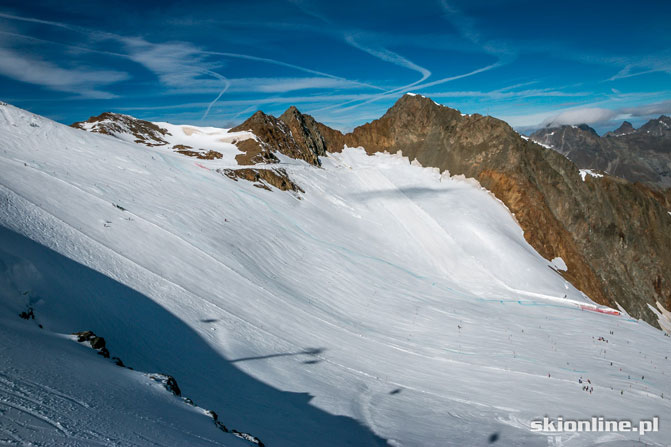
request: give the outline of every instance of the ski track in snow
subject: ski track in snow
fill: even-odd
[[[636,420],[671,414],[671,384],[667,373],[670,341],[658,331],[626,317],[588,312],[591,302],[568,283],[526,243],[512,216],[499,201],[470,181],[443,177],[433,170],[410,165],[407,159],[389,154],[366,155],[357,148],[323,158],[323,170],[281,156],[282,166],[305,191],[300,201],[287,192],[261,190],[244,181],[234,182],[214,170],[228,166],[225,160],[203,160],[200,167],[187,157],[68,128],[8,106],[0,106],[3,138],[0,142],[0,223],[149,297],[194,330],[218,354],[231,360],[244,373],[279,390],[310,394],[310,405],[331,414],[352,417],[394,446],[486,444],[489,433],[500,433],[502,445],[547,445],[546,438],[528,432],[530,419],[544,415],[588,418],[595,415]],[[128,395],[148,393],[161,414],[143,418],[148,409],[139,404],[133,413],[143,421],[141,426],[124,419],[129,429],[113,440],[108,425],[94,431],[80,420],[95,421],[95,411],[105,411],[105,401],[86,391],[63,391],[78,379],[58,369],[60,383],[39,383],[39,377],[17,377],[10,367],[0,367],[0,418],[0,440],[48,445],[49,433],[76,442],[105,445],[174,445],[176,439],[188,439],[192,445],[239,445],[219,436],[208,417],[191,416],[178,399],[170,400],[135,378]],[[229,398],[214,396],[208,389],[223,390],[214,377],[199,372],[195,383],[187,365],[169,362],[191,390],[188,396],[213,408],[269,445],[299,445],[308,438],[316,445],[338,445],[346,440],[334,429],[297,420],[301,430],[272,431],[272,404],[248,405],[246,399],[263,402],[263,396],[244,396],[244,390],[225,390]],[[35,311],[61,331],[81,330],[82,315],[72,316],[42,287]],[[129,379],[88,351],[66,354],[89,364],[119,387]],[[116,343],[113,355],[146,358],[148,363],[163,363],[161,353]],[[7,272],[11,287],[39,287],[39,282],[16,265]],[[563,435],[563,445],[581,447],[603,440],[600,434]],[[110,342],[129,339],[100,315],[90,315],[109,331],[101,334]],[[644,440],[662,446],[671,433],[662,420],[662,432],[647,434]],[[0,309],[21,310],[16,298],[0,293]],[[590,376],[596,392],[585,394],[576,379]],[[114,396],[128,392],[111,388],[105,394],[114,408]],[[13,253],[2,265],[13,266],[20,253]],[[63,340],[47,343],[69,352]],[[32,324],[11,316],[13,326]],[[638,439],[620,433],[611,440]],[[191,348],[175,344],[175,354]],[[114,309],[121,319],[124,309]]]

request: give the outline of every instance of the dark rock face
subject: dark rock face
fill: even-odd
[[[92,349],[96,350],[101,355],[106,358],[110,358],[110,354],[106,347],[106,343],[103,337],[100,337],[91,331],[74,332],[73,335],[77,335],[77,342],[81,343],[88,342]]]
[[[256,186],[270,191],[272,189],[267,185],[271,185],[283,191],[304,192],[303,189],[291,180],[285,170],[281,168],[273,169],[239,168],[241,169],[222,169],[216,171],[225,175],[235,181],[241,179],[252,182]]]
[[[328,152],[341,151],[344,144],[353,147],[363,146],[369,154],[382,151],[394,153],[398,151],[424,165],[475,178],[509,208],[523,229],[526,240],[546,259],[561,256],[569,269],[562,273],[565,278],[597,302],[612,306],[621,305],[632,315],[656,325],[655,317],[646,305],[658,300],[668,309],[671,305],[671,215],[671,192],[663,193],[613,177],[581,179],[576,165],[560,153],[523,139],[506,122],[479,115],[462,116],[458,111],[438,105],[425,97],[405,95],[381,118],[358,128],[346,135],[320,124],[308,127],[311,133],[318,131]],[[586,141],[600,138],[592,129],[582,128],[580,136]],[[272,148],[273,141],[268,139],[266,144]]]
[[[302,115],[295,106],[290,106],[278,119],[285,123],[289,128],[291,134],[303,153],[312,154],[316,157],[321,156],[326,154],[327,150],[325,141],[320,132],[316,121],[309,115]],[[314,164],[320,164],[317,158]]]
[[[176,396],[181,396],[181,391],[178,385],[176,380],[173,376],[165,374],[156,373],[148,375],[153,380],[162,384],[165,389],[171,393]]]
[[[258,111],[247,120],[238,126],[231,129],[232,132],[239,131],[252,131],[260,141],[246,140],[237,145],[240,150],[247,153],[235,157],[239,164],[253,164],[270,160],[277,160],[271,152],[276,151],[295,159],[302,159],[311,164],[320,166],[319,155],[325,154],[325,144],[317,130],[316,122],[311,117],[302,115],[295,107],[287,110],[279,119]]]
[[[592,129],[585,125],[577,126],[565,126],[541,129],[531,135],[532,140],[551,147],[569,158],[580,168],[597,169],[633,182],[642,182],[654,187],[663,188],[671,187],[671,117],[661,116],[657,119],[651,120],[639,129],[634,129],[631,123],[625,121],[619,128],[600,137]]]
[[[658,119],[650,120],[637,131],[638,134],[660,137],[664,137],[668,138],[671,137],[671,117],[665,115],[661,115]]]
[[[605,136],[616,136],[614,137],[630,134],[636,131],[635,130],[635,129],[631,123],[627,121],[623,121],[622,125],[617,128],[616,130],[609,132],[606,133]]]
[[[176,151],[177,152],[183,155],[194,157],[200,159],[205,159],[209,160],[216,159],[222,159],[222,154],[216,151],[210,150],[206,152],[199,152],[186,149],[181,149]]]
[[[260,141],[252,140],[245,140],[236,144],[240,150],[246,153],[235,157],[239,164],[244,165],[260,163],[277,162],[277,158],[272,153],[276,151],[295,159],[301,159],[316,166],[320,166],[319,156],[323,156],[328,152],[341,150],[344,142],[343,135],[339,132],[319,123],[312,116],[300,113],[296,107],[291,106],[278,118],[263,113],[259,110],[247,120],[238,126],[234,127],[230,132],[241,131],[252,131]]]
[[[19,315],[20,318],[27,320],[32,319],[34,320],[35,318],[34,311],[32,307],[28,307],[26,311],[22,311]]]

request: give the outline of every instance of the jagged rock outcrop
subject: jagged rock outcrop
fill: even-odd
[[[182,393],[180,388],[176,380],[173,376],[165,374],[159,373],[153,373],[148,375],[149,378],[159,383],[169,392],[178,397],[180,397]]]
[[[659,188],[671,188],[671,118],[662,115],[658,118],[650,121],[637,130],[631,124],[625,121],[619,128],[600,137],[593,129],[586,125],[553,127],[543,128],[533,133],[530,138],[535,141],[548,146],[569,158],[581,168],[588,169],[597,169],[633,182],[641,182]]]
[[[206,160],[218,159],[222,159],[222,154],[216,151],[210,150],[206,152],[200,152],[187,149],[180,149],[175,152],[188,156]]]
[[[671,117],[662,114],[659,118],[655,119],[649,121],[640,128],[635,132],[641,135],[646,135],[658,137],[663,137],[667,138],[671,137]]]
[[[106,347],[106,343],[103,337],[100,337],[91,331],[81,331],[73,333],[73,335],[77,336],[77,342],[81,343],[88,342],[91,348],[97,351],[101,355],[106,358],[110,358],[110,354]]]
[[[242,124],[231,129],[231,132],[240,131],[251,131],[259,140],[247,140],[237,144],[238,148],[245,153],[235,157],[239,164],[244,165],[277,161],[272,153],[276,151],[295,159],[302,159],[309,163],[318,166],[322,165],[318,157],[342,148],[343,138],[341,133],[317,122],[312,116],[300,113],[296,107],[291,106],[278,118],[263,113],[258,111]]]
[[[131,116],[116,113],[106,112],[96,116],[91,117],[87,120],[71,124],[71,127],[91,132],[104,134],[118,137],[122,139],[131,136],[135,138],[134,142],[150,146],[160,146],[169,144],[163,137],[170,135],[168,131],[151,122],[135,118]]]
[[[238,169],[219,169],[216,171],[235,181],[242,179],[251,182],[256,186],[267,190],[271,190],[270,185],[275,187],[283,191],[304,192],[304,190],[290,179],[286,171],[283,168],[273,169],[240,168]]]
[[[313,155],[316,159],[314,164],[319,164],[318,157],[326,154],[327,150],[325,141],[320,132],[319,127],[313,117],[301,114],[295,106],[291,106],[278,118],[289,127],[292,136],[300,148],[302,152]]]
[[[237,145],[240,150],[246,152],[236,157],[238,164],[246,165],[278,160],[272,153],[276,151],[295,159],[302,159],[311,164],[320,166],[319,155],[325,154],[323,141],[318,133],[314,132],[316,124],[302,115],[295,109],[288,109],[279,119],[259,111],[241,124],[231,129],[231,131],[251,131],[259,140],[247,140]]]
[[[629,134],[634,133],[636,129],[633,126],[629,121],[623,121],[623,122],[617,129],[613,131],[608,132],[603,136],[612,136],[616,137]]]
[[[588,177],[583,181],[575,164],[559,153],[524,139],[507,124],[495,118],[478,115],[463,116],[456,110],[441,106],[424,97],[405,95],[380,119],[356,128],[353,132],[345,135],[318,123],[307,128],[312,133],[318,131],[328,152],[341,151],[344,144],[353,147],[363,146],[369,154],[382,151],[395,152],[399,151],[424,165],[475,178],[510,209],[524,231],[526,240],[546,259],[562,257],[569,269],[562,275],[597,302],[613,306],[619,303],[632,315],[656,325],[656,319],[645,303],[660,301],[667,309],[671,304],[671,218],[668,214],[671,195],[609,176],[600,178]],[[253,129],[256,135],[268,135],[268,131]],[[272,148],[273,139],[263,139]]]

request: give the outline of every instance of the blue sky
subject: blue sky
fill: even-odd
[[[466,113],[488,114],[504,119],[521,130],[542,125],[588,123],[602,132],[627,119],[638,125],[650,118],[671,113],[671,1],[609,2],[415,1],[230,1],[212,2],[46,1],[4,0],[0,6],[0,99],[67,124],[108,110],[148,119],[222,127],[238,123],[258,109],[278,115],[291,104],[336,128],[347,130],[382,115],[404,92],[417,92]]]

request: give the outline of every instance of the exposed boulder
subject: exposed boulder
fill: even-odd
[[[205,159],[209,160],[216,159],[221,159],[222,155],[220,152],[209,150],[206,152],[201,152],[184,149],[180,149],[175,152],[188,156],[193,157],[200,159]]]
[[[220,421],[218,415],[215,411],[211,410],[206,410],[206,414],[208,414],[213,420],[216,427],[223,431],[227,433],[229,433],[229,431],[227,427]]]
[[[244,153],[235,156],[236,162],[240,165],[245,165],[264,164],[279,163],[279,159],[273,154],[271,146],[265,143],[252,139],[248,139],[235,143],[239,150]]]
[[[151,379],[163,385],[164,388],[171,393],[176,396],[181,396],[181,391],[178,385],[176,380],[173,376],[165,374],[157,373],[153,373],[148,375]]]
[[[26,311],[22,311],[19,315],[20,318],[27,320],[31,319],[34,320],[35,318],[35,316],[34,311],[32,307],[28,307]]]
[[[180,397],[183,403],[190,406],[198,408],[191,398],[182,396],[182,392],[175,378],[171,375],[160,373],[149,373],[145,375],[150,379],[162,385],[164,389],[176,397]],[[215,426],[220,430],[257,445],[261,447],[265,445],[256,437],[248,433],[239,431],[234,429],[230,431],[220,420],[218,415],[214,410],[199,409],[213,419]],[[101,353],[106,352],[105,358],[109,358],[109,353],[105,347],[105,339],[97,336],[93,331],[80,331],[72,334],[77,336],[78,343],[88,343],[94,349]],[[115,364],[122,367],[126,367],[119,357],[111,357]],[[133,368],[127,367],[128,369],[133,370]]]
[[[109,352],[106,347],[106,343],[103,337],[100,337],[91,331],[74,332],[73,335],[77,335],[77,341],[80,343],[88,342],[91,348],[97,351],[101,355],[106,358],[109,358],[110,356]]]
[[[273,169],[241,168],[239,169],[221,169],[217,171],[235,181],[242,179],[252,182],[256,186],[270,191],[272,189],[267,185],[271,185],[283,191],[291,191],[304,193],[303,189],[291,180],[285,170],[281,168]]]

